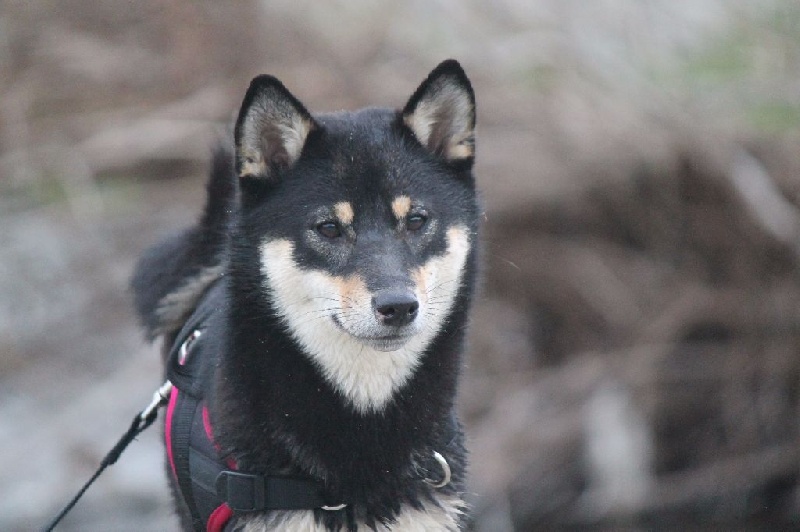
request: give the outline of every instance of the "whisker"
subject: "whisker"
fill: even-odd
[[[426,291],[427,294],[430,294],[437,290],[444,288],[447,285],[453,283],[460,283],[460,280],[454,279],[452,280],[443,281],[439,283],[438,283]]]

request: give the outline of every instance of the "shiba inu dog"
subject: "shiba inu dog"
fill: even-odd
[[[197,225],[147,251],[137,266],[132,283],[138,313],[151,338],[163,336],[175,377],[166,426],[169,475],[186,530],[461,530],[466,524],[466,505],[463,498],[466,458],[461,427],[454,410],[465,332],[477,274],[478,204],[473,173],[475,102],[472,86],[458,62],[448,59],[432,71],[401,110],[373,109],[312,115],[274,76],[256,76],[247,91],[234,129],[232,148],[220,146],[213,157],[206,209]],[[183,399],[191,399],[188,415],[180,414]],[[193,379],[182,385],[183,374],[195,372]]]

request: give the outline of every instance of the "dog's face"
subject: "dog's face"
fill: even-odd
[[[445,329],[464,279],[465,269],[475,240],[477,214],[472,166],[474,145],[474,97],[469,82],[456,62],[445,62],[432,72],[401,112],[374,109],[312,117],[275,78],[256,77],[246,96],[236,127],[236,165],[242,187],[241,235],[246,235],[243,245],[257,248],[260,294],[281,318],[288,331],[336,390],[359,411],[381,410],[410,376],[433,339]]]

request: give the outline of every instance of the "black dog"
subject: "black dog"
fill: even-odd
[[[473,173],[475,105],[471,84],[458,63],[448,59],[431,72],[401,111],[374,109],[313,115],[274,77],[258,76],[249,86],[236,123],[233,150],[220,147],[213,158],[206,210],[198,225],[150,250],[138,264],[132,283],[140,316],[151,337],[163,336],[168,350],[168,374],[173,385],[166,430],[171,479],[186,529],[297,530],[457,530],[464,527],[466,506],[463,497],[465,466],[464,436],[454,410],[465,333],[476,274],[478,211]]]

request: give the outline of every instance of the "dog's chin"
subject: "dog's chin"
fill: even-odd
[[[398,336],[369,338],[359,337],[354,336],[359,342],[381,352],[390,352],[399,350],[410,340],[411,336],[397,337]]]
[[[366,346],[381,352],[390,352],[399,350],[409,342],[413,337],[414,333],[399,334],[373,335],[359,334],[354,332],[347,327],[334,316],[333,321],[336,327],[350,336],[358,342]]]

